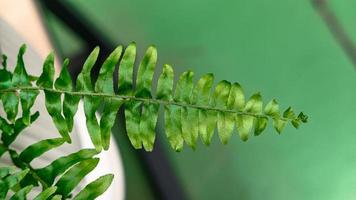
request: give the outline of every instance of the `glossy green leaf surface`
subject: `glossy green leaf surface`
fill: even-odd
[[[33,199],[36,200],[44,200],[48,199],[51,195],[55,193],[57,189],[57,187],[50,187],[46,189],[39,194]]]
[[[62,200],[62,196],[60,195],[56,195],[52,197],[51,200]]]
[[[31,185],[29,186],[27,186],[21,189],[14,194],[10,199],[11,200],[24,200],[28,199],[26,197],[28,193],[32,190],[33,186]]]
[[[7,115],[7,117],[10,121],[14,122],[15,119],[18,111],[18,106],[19,100],[15,92],[5,92],[7,93],[2,93],[0,96],[1,99],[3,104],[3,107]],[[0,72],[0,78],[1,76],[0,83],[0,89],[7,89],[12,87],[12,76],[13,76],[11,72],[7,71],[7,70],[4,66],[4,69],[1,69]]]
[[[151,97],[151,92],[152,82],[157,60],[157,51],[155,47],[153,46],[149,46],[139,66],[138,71],[136,83],[135,96],[140,97]]]
[[[22,45],[19,51],[16,67],[15,67],[12,79],[12,85],[16,87],[27,86],[31,86],[30,79],[30,78],[26,71],[24,62],[23,57],[24,54],[26,50],[26,46]],[[30,110],[33,105],[36,98],[39,93],[39,91],[33,90],[25,91],[27,90],[21,90],[19,95],[22,109],[22,115],[24,123],[27,125],[30,123],[30,117],[31,113]]]
[[[29,163],[34,159],[40,156],[44,153],[63,144],[66,141],[62,138],[57,138],[53,139],[49,139],[43,140],[29,146],[25,149],[23,150],[19,156],[20,159],[24,162]]]
[[[131,43],[125,50],[122,60],[120,62],[119,72],[118,89],[118,93],[121,94],[126,95],[130,95],[132,94],[133,86],[133,69],[136,57],[136,45],[135,43]]]
[[[106,190],[110,185],[113,179],[113,175],[109,174],[108,174],[97,179],[89,184],[72,199],[75,200],[83,200],[94,199],[99,196],[106,191]]]
[[[17,138],[19,134],[21,134],[23,130],[33,123],[39,117],[39,113],[38,111],[31,115],[30,120],[30,124],[26,125],[22,117],[16,119],[15,124],[14,123],[12,130],[10,131],[14,133],[12,134],[6,134],[2,135],[2,140],[5,145],[9,145]]]
[[[56,185],[59,189],[55,193],[59,194],[64,197],[67,197],[72,191],[86,175],[92,171],[97,165],[99,161],[100,160],[96,158],[94,159],[89,159],[81,161],[70,169],[64,174],[61,177],[57,182]]]
[[[157,87],[157,91],[156,98],[159,99],[168,101],[172,100],[172,94],[174,74],[173,68],[171,66],[166,64],[166,65],[163,66],[163,70],[158,80]]]
[[[2,179],[0,179],[0,198],[5,198],[7,193],[9,190],[11,188],[20,182],[25,176],[29,171],[29,169],[25,169],[27,170],[20,171],[14,174],[12,174]]]
[[[73,122],[74,116],[77,111],[78,105],[80,98],[79,96],[70,95],[66,93],[64,94],[63,107],[63,115],[65,118],[67,126],[69,132],[71,132],[73,128]],[[70,60],[66,59],[63,64],[59,77],[55,80],[54,86],[56,89],[64,91],[69,92],[73,91],[72,78],[71,80],[70,74],[68,70],[69,61]]]
[[[83,160],[85,160],[91,158],[98,153],[96,150],[92,149],[83,149],[79,151],[71,154],[70,155],[61,157],[52,162],[51,164],[43,168],[39,169],[36,170],[38,175],[44,180],[48,183],[52,184],[57,176],[61,175],[63,173],[75,164]]]

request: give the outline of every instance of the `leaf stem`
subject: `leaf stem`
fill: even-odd
[[[247,115],[257,117],[262,117],[266,118],[270,117],[270,116],[263,114],[258,114],[242,111],[233,110],[229,109],[219,108],[207,106],[198,105],[194,104],[189,104],[182,102],[169,101],[157,99],[142,98],[140,97],[131,96],[115,94],[103,93],[91,92],[67,91],[54,89],[50,88],[27,86],[18,86],[20,87],[15,87],[4,89],[0,89],[0,95],[1,93],[12,92],[16,92],[19,90],[29,90],[44,91],[46,90],[52,92],[77,96],[92,96],[121,99],[126,100],[133,100],[145,102],[149,103],[153,103],[165,105],[174,105],[182,107],[194,108],[198,109],[218,111],[219,112],[223,112],[234,113],[240,115]],[[288,121],[288,118],[287,118],[282,117],[278,119],[285,121]]]

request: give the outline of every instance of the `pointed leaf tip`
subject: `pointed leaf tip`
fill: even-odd
[[[254,94],[250,97],[250,98],[246,104],[245,109],[245,111],[250,112],[255,114],[259,114],[262,113],[262,97],[260,93],[258,92]]]
[[[99,196],[106,191],[111,184],[114,177],[114,175],[112,174],[109,174],[102,176],[90,183],[72,199],[75,200],[81,200],[94,199]]]
[[[274,99],[270,101],[266,106],[264,110],[265,114],[273,117],[279,117],[280,113],[279,115],[279,106],[278,102]]]
[[[25,55],[23,54],[25,53],[27,48],[26,44],[22,44],[19,50],[19,56]]]
[[[66,58],[63,62],[63,66],[68,66],[70,61],[69,58]]]
[[[2,54],[2,65],[5,70],[7,67],[7,56],[4,54]]]
[[[303,123],[307,123],[308,121],[308,116],[306,115],[302,112],[300,112],[299,116],[298,114],[298,119],[300,119]]]
[[[290,107],[289,107],[284,111],[283,116],[284,118],[293,119],[295,118],[295,115],[293,109]]]

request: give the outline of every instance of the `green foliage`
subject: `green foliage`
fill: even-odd
[[[162,106],[164,110],[166,135],[171,146],[176,151],[181,151],[185,143],[195,150],[199,136],[205,145],[209,145],[216,128],[220,139],[223,144],[227,144],[236,128],[241,139],[246,142],[252,131],[258,137],[265,129],[270,119],[274,127],[280,134],[288,121],[296,128],[307,121],[307,117],[302,113],[296,115],[290,107],[280,114],[279,105],[274,99],[264,107],[260,93],[253,94],[246,102],[242,87],[237,83],[231,83],[225,80],[221,81],[213,88],[214,78],[213,74],[207,74],[202,77],[194,85],[194,74],[191,70],[180,74],[174,90],[174,71],[170,65],[164,65],[155,89],[153,80],[157,59],[157,51],[153,45],[148,48],[138,67],[137,73],[133,72],[136,58],[136,43],[132,43],[124,50],[120,45],[111,53],[102,65],[96,80],[92,76],[92,70],[97,60],[99,53],[99,47],[95,48],[84,63],[83,68],[75,82],[71,79],[68,69],[69,61],[65,59],[59,77],[55,78],[54,57],[52,52],[45,60],[42,74],[37,78],[27,74],[23,59],[26,47],[21,47],[18,56],[17,64],[13,73],[7,70],[6,56],[3,56],[3,67],[0,71],[0,97],[7,117],[0,117],[1,140],[0,145],[0,157],[8,152],[14,164],[21,171],[14,172],[13,168],[0,168],[0,199],[5,198],[9,191],[13,191],[12,199],[26,199],[26,195],[35,187],[42,186],[42,191],[35,199],[64,199],[73,197],[72,192],[82,179],[97,166],[99,159],[94,157],[103,149],[108,150],[110,142],[110,133],[115,121],[118,110],[123,106],[125,117],[125,123],[128,137],[134,148],[139,149],[143,148],[147,151],[152,151],[154,145],[158,115]],[[76,113],[81,99],[83,100],[87,129],[95,149],[83,149],[66,156],[58,158],[43,168],[36,169],[31,166],[32,161],[48,151],[71,141],[70,134],[73,128],[73,119]],[[32,124],[39,116],[39,112],[30,112],[35,100],[40,91],[44,91],[46,108],[61,137],[43,140],[29,146],[19,153],[12,149],[11,145],[22,132],[26,128]],[[112,182],[113,176],[109,174],[101,177],[86,186],[74,199],[93,199],[105,192]],[[116,66],[118,69],[118,82],[113,79]],[[22,115],[18,116],[19,105],[21,105]],[[101,109],[103,114],[98,118],[96,114]],[[116,84],[118,89],[114,90]]]

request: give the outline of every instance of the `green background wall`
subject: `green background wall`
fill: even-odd
[[[198,77],[208,72],[214,73],[217,80],[239,81],[248,95],[258,91],[262,92],[265,103],[276,96],[284,109],[290,105],[298,111],[303,110],[310,116],[310,122],[296,131],[290,125],[282,135],[277,135],[271,127],[261,137],[251,137],[248,142],[241,142],[236,133],[228,145],[221,145],[216,135],[210,148],[199,145],[195,152],[187,147],[180,153],[175,153],[169,148],[165,138],[161,136],[170,159],[185,190],[191,199],[298,200],[303,199],[356,199],[356,72],[351,63],[331,35],[319,16],[307,0],[238,0],[222,1],[206,0],[194,1],[190,0],[170,1],[159,0],[145,1],[138,0],[126,1],[68,0],[97,27],[113,41],[119,44],[127,44],[131,41],[136,41],[140,49],[141,56],[148,44],[155,44],[158,48],[160,69],[163,63],[170,63],[180,72],[192,68]],[[150,192],[141,170],[136,167],[137,161],[126,155],[127,182],[128,199],[150,199]],[[348,0],[333,0],[331,5],[351,36],[356,39],[356,1]],[[80,48],[81,43],[57,21],[49,19],[61,50],[68,55]],[[125,145],[121,153],[131,152],[131,147]]]

